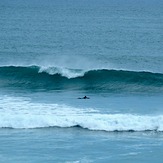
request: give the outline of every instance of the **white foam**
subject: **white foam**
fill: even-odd
[[[40,67],[39,73],[44,72],[45,72],[51,75],[58,74],[59,74],[64,77],[67,77],[68,79],[73,78],[84,76],[85,72],[84,70],[75,69],[71,69],[59,67],[58,68],[54,67]]]
[[[95,110],[90,108],[84,108],[84,109],[72,107],[65,105],[38,103],[31,102],[30,99],[4,96],[0,98],[0,128],[6,127],[17,128],[37,128],[54,126],[59,127],[67,127],[80,126],[84,128],[87,128],[91,130],[120,131],[126,131],[130,130],[139,131],[152,130],[163,131],[163,115],[154,116],[144,115],[120,114],[102,114],[99,110]]]

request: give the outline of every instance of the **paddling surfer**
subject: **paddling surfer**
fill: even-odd
[[[81,98],[77,98],[80,99],[91,99],[89,97],[85,96]]]
[[[89,97],[85,96],[84,95],[83,99],[89,99]]]

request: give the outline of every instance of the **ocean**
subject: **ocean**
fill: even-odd
[[[34,163],[38,162],[42,163],[46,162],[69,163],[130,163],[162,163],[163,139],[163,22],[163,0],[157,0],[45,0],[1,0],[0,3],[0,163]],[[82,99],[85,95],[90,99]]]

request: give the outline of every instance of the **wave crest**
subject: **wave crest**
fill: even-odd
[[[85,72],[84,70],[78,69],[72,69],[57,67],[59,68],[55,67],[40,67],[39,69],[39,73],[45,72],[49,74],[50,75],[60,74],[62,77],[65,77],[69,79],[74,78],[80,77],[84,76]]]
[[[1,81],[0,86],[3,87],[31,89],[59,90],[68,90],[66,89],[75,90],[100,91],[119,92],[145,92],[149,93],[150,92],[163,92],[163,74],[147,72],[140,72],[120,70],[111,70],[105,69],[91,70],[85,71],[87,70],[73,69],[62,68],[52,67],[41,67],[35,66],[23,67],[10,66],[6,67],[0,67],[0,79]]]

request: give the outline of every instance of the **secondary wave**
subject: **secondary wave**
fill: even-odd
[[[140,72],[120,70],[109,70],[107,69],[89,70],[88,71],[77,69],[60,68],[54,67],[47,67],[47,68],[35,66],[24,67],[18,66],[4,66],[0,68],[0,87],[20,88],[29,89],[33,89],[56,90],[77,90],[98,91],[121,92],[125,91],[126,92],[163,92],[163,74],[159,73],[144,72]]]
[[[79,126],[85,129],[94,130],[101,131],[99,130],[108,131],[163,131],[163,115],[147,115],[121,114],[110,114],[102,113],[98,110],[90,108],[77,108],[65,105],[40,103],[35,102],[31,102],[30,99],[23,98],[17,97],[11,97],[5,96],[0,98],[0,110],[1,108],[0,117],[0,128],[36,128],[59,127],[74,127]]]
[[[85,129],[101,131],[163,131],[163,115],[145,115],[123,114],[107,114],[102,113],[98,110],[96,110],[89,108],[76,108],[65,105],[52,104],[40,103],[34,103],[27,99],[15,97],[10,97],[6,96],[4,97],[0,97],[0,110],[1,108],[0,117],[0,128],[17,128],[21,129],[36,128],[59,127],[63,128],[68,127],[74,127],[79,126]]]

